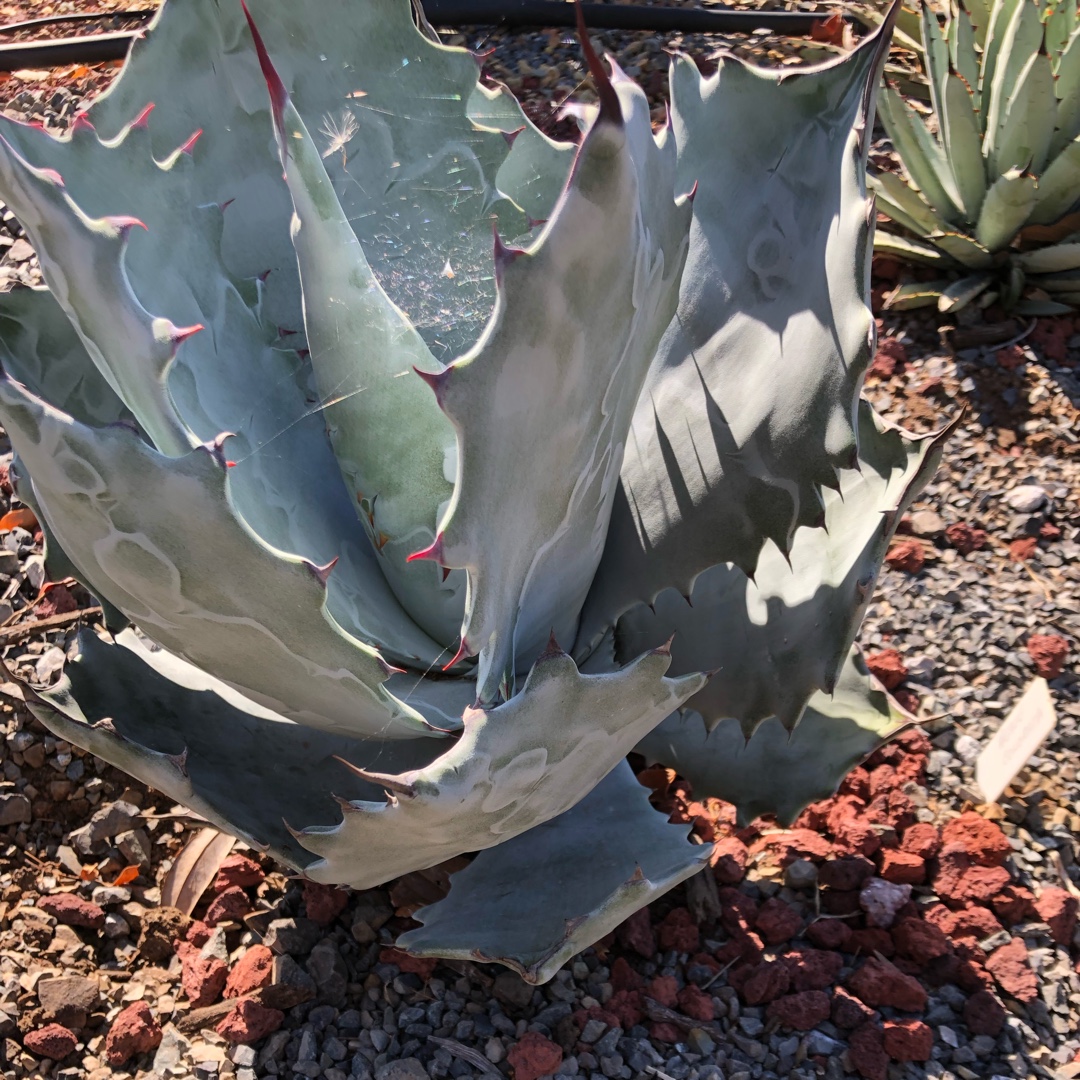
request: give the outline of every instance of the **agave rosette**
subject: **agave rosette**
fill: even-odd
[[[904,176],[882,171],[871,178],[880,209],[911,236],[879,230],[874,241],[878,251],[940,270],[943,279],[901,286],[887,300],[889,307],[902,308],[935,305],[945,313],[975,302],[985,307],[993,303],[1025,315],[1049,315],[1069,312],[1080,303],[1080,87],[1080,25],[1076,0],[950,0],[944,26],[926,0],[920,0],[921,54],[929,85],[932,117],[924,120],[892,85],[883,88],[878,111],[902,165]]]
[[[0,417],[18,453],[21,495],[38,509],[50,550],[108,606],[110,630],[86,631],[59,684],[27,693],[43,723],[317,880],[367,887],[465,852],[480,852],[401,944],[420,954],[498,959],[537,982],[647,901],[702,868],[709,852],[655,812],[624,759],[635,747],[676,767],[695,756],[697,790],[789,818],[907,720],[861,669],[851,643],[897,519],[936,465],[942,437],[915,438],[881,423],[857,397],[875,334],[867,300],[872,208],[865,186],[866,141],[888,26],[841,60],[807,71],[764,72],[729,59],[708,79],[687,59],[673,64],[671,124],[654,135],[645,94],[585,46],[601,104],[578,148],[545,139],[504,89],[483,85],[471,54],[434,43],[414,26],[408,0],[254,0],[252,29],[238,6],[213,0],[167,0],[114,86],[63,139],[0,118],[0,192],[38,247],[47,287],[0,296]],[[774,732],[809,732],[814,751],[800,764]]]

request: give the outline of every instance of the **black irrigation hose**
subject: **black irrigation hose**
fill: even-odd
[[[813,13],[662,7],[647,5],[585,3],[581,4],[586,23],[590,28],[678,32],[748,33],[757,30],[792,36],[805,36],[827,16]],[[435,26],[490,25],[572,27],[576,24],[574,6],[561,0],[425,0],[424,8],[430,22]],[[92,63],[123,59],[138,31],[120,31],[92,36],[20,42],[0,46],[0,71],[59,66],[74,63]],[[46,17],[0,27],[0,36],[42,26],[113,19],[149,19],[154,12],[143,10]]]

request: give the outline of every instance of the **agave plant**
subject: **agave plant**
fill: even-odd
[[[1065,313],[1080,305],[1080,218],[1074,214],[1080,199],[1080,27],[1075,0],[950,0],[945,26],[924,0],[920,4],[923,61],[929,85],[932,116],[921,118],[893,86],[885,86],[879,113],[906,175],[879,172],[872,179],[880,209],[915,238],[879,232],[874,245],[880,251],[937,268],[952,279],[899,287],[888,302],[896,308],[936,305],[943,311],[954,311],[973,301],[1033,315]]]
[[[51,560],[102,598],[110,630],[86,631],[60,682],[26,692],[43,723],[318,881],[366,888],[464,853],[479,853],[400,943],[419,955],[495,959],[539,982],[642,905],[704,867],[711,852],[653,810],[625,759],[632,749],[690,775],[699,794],[729,797],[745,818],[771,811],[788,820],[909,719],[870,680],[851,644],[897,518],[936,467],[942,436],[914,438],[881,422],[857,397],[875,334],[867,301],[872,209],[864,181],[874,90],[890,27],[831,65],[779,75],[727,60],[707,79],[685,58],[672,66],[670,124],[654,135],[645,96],[612,62],[610,75],[582,37],[600,104],[578,148],[545,139],[505,89],[482,84],[472,55],[434,43],[413,25],[408,0],[257,0],[250,30],[238,3],[168,0],[111,90],[63,137],[0,120],[0,193],[34,240],[48,287],[0,296],[0,416],[19,455],[20,495],[40,512]]]

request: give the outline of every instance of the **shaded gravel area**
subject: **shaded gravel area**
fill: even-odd
[[[661,768],[642,772],[658,806],[715,846],[711,868],[638,915],[538,989],[493,965],[415,960],[390,945],[418,907],[443,893],[449,868],[411,875],[385,888],[352,894],[296,880],[243,844],[222,851],[189,913],[162,904],[170,869],[206,824],[45,730],[28,716],[11,684],[0,689],[0,1036],[4,1078],[256,1077],[399,1080],[487,1075],[529,1080],[548,1075],[685,1080],[1069,1078],[1080,1075],[1078,796],[1080,505],[1080,318],[1009,321],[993,311],[946,325],[934,316],[880,311],[880,348],[865,393],[889,419],[925,431],[967,408],[938,476],[904,521],[861,634],[875,672],[925,722],[852,772],[834,798],[812,805],[788,831],[765,819],[739,831],[730,806],[697,799],[679,778]],[[48,582],[33,521],[0,530],[0,648],[8,665],[45,682],[59,669],[76,623],[93,618],[90,597],[73,582]],[[484,68],[524,94],[538,123],[557,131],[557,107],[583,77],[576,48],[561,31],[494,35],[468,31],[462,42],[494,50]],[[983,805],[972,773],[976,756],[1036,674],[1047,676],[1060,721],[997,805]],[[61,129],[112,73],[100,66],[75,73],[31,73],[0,84],[0,104],[15,115]],[[608,32],[600,39],[657,98],[671,42]],[[32,250],[7,212],[0,222],[0,288],[40,281]],[[820,46],[756,36],[739,44],[779,62]],[[879,259],[873,282],[878,306],[897,279],[898,267]],[[706,67],[719,40],[682,41]],[[0,457],[0,512],[12,505]]]

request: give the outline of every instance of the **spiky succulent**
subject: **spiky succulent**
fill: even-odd
[[[889,27],[835,64],[771,74],[728,59],[706,80],[687,59],[673,65],[671,124],[654,136],[646,97],[613,64],[610,78],[583,40],[601,104],[578,149],[543,138],[505,89],[481,85],[472,55],[431,42],[412,25],[408,0],[257,0],[261,44],[231,1],[168,0],[112,90],[63,138],[0,120],[0,193],[36,243],[48,287],[0,296],[0,415],[19,456],[22,496],[38,508],[50,553],[106,603],[113,634],[87,632],[60,683],[28,695],[45,724],[319,881],[367,887],[467,852],[480,852],[401,943],[419,954],[497,959],[538,982],[645,902],[702,868],[710,853],[654,811],[624,759],[634,748],[693,777],[696,791],[790,819],[907,719],[870,681],[851,645],[896,519],[935,467],[941,438],[912,438],[881,423],[857,397],[875,334],[867,300],[871,224],[864,169],[875,85]]]
[[[936,305],[943,311],[954,311],[973,301],[1033,315],[1065,313],[1080,303],[1080,155],[1080,27],[1075,0],[950,0],[944,27],[926,0],[919,0],[923,59],[933,114],[924,120],[893,87],[885,86],[878,112],[904,169],[905,177],[882,171],[872,178],[880,209],[919,240],[878,231],[874,246],[880,251],[939,269],[942,280],[902,286],[887,301],[896,308]]]

